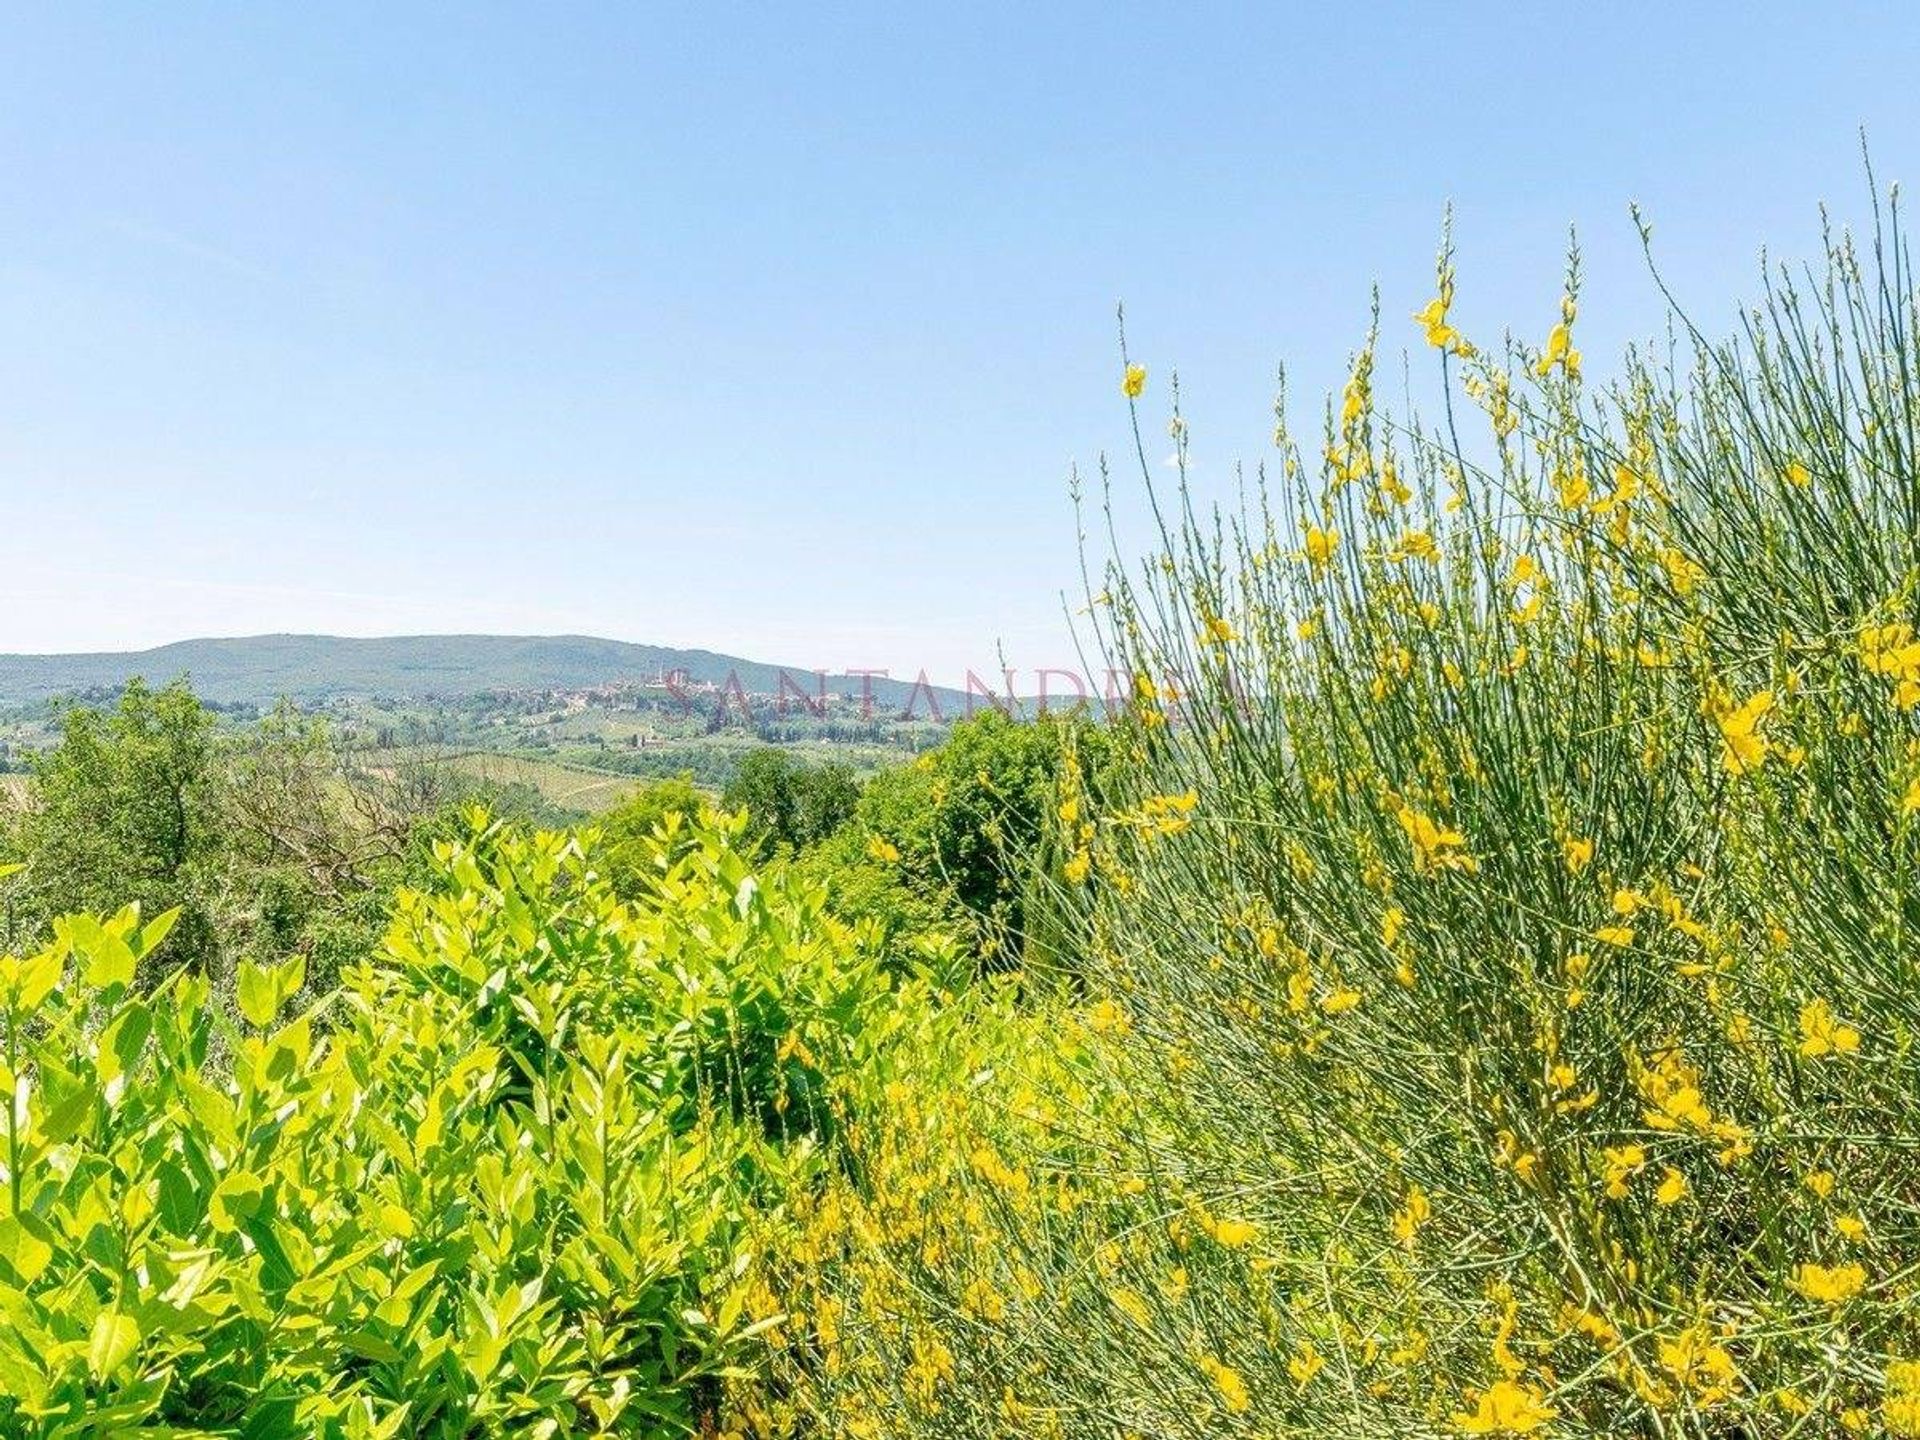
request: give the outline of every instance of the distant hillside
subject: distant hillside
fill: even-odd
[[[502,690],[571,689],[647,681],[665,672],[683,671],[691,682],[724,685],[732,673],[747,693],[776,692],[781,669],[810,696],[817,692],[818,680],[808,666],[781,666],[698,650],[682,650],[580,636],[535,637],[464,635],[352,638],[308,635],[275,635],[242,638],[189,640],[141,652],[52,655],[0,654],[0,704],[30,704],[61,696],[117,690],[136,675],[157,686],[185,676],[207,701],[270,704],[282,697],[305,703],[342,698],[386,697],[441,701]],[[875,704],[896,709],[905,706],[912,682],[877,678],[872,681]],[[830,695],[861,694],[861,677],[829,674],[827,686]],[[965,707],[961,693],[942,689],[935,692],[948,716]],[[924,694],[916,712],[926,715]]]

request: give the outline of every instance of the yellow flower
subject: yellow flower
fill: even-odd
[[[1662,1181],[1655,1191],[1655,1201],[1662,1206],[1670,1206],[1685,1198],[1689,1192],[1689,1185],[1684,1175],[1677,1169],[1671,1166],[1666,1166]]]
[[[1088,1011],[1087,1023],[1096,1033],[1126,1035],[1132,1031],[1132,1023],[1125,1009],[1111,999],[1102,999]]]
[[[1391,557],[1397,560],[1409,557],[1431,562],[1439,559],[1438,546],[1428,531],[1423,529],[1410,529],[1402,535]]]
[[[1661,554],[1661,561],[1676,592],[1683,597],[1692,594],[1707,573],[1702,567],[1678,550],[1668,549]]]
[[[1392,947],[1403,929],[1406,917],[1404,911],[1396,906],[1388,909],[1382,917],[1381,934],[1381,941],[1384,947]]]
[[[1144,393],[1147,377],[1147,368],[1139,364],[1129,364],[1126,369],[1122,386],[1124,395],[1130,399],[1137,399]]]
[[[1896,1360],[1887,1365],[1885,1374],[1886,1394],[1882,1410],[1882,1419],[1890,1433],[1904,1437],[1920,1437],[1920,1361]]]
[[[1256,1237],[1258,1229],[1252,1222],[1238,1219],[1207,1221],[1204,1226],[1213,1239],[1225,1248],[1236,1249],[1244,1247]]]
[[[1442,293],[1412,317],[1424,327],[1426,343],[1460,356],[1472,355],[1472,348],[1448,321],[1447,316],[1451,301],[1451,285],[1443,285]]]
[[[984,1278],[977,1278],[967,1286],[962,1298],[963,1308],[970,1314],[989,1323],[997,1323],[1005,1317],[1006,1299]]]
[[[1621,1145],[1604,1149],[1606,1195],[1617,1200],[1629,1194],[1628,1183],[1633,1175],[1646,1164],[1646,1154],[1644,1148],[1636,1144]]]
[[[1621,947],[1629,946],[1634,942],[1635,931],[1629,927],[1615,925],[1601,927],[1594,932],[1594,938],[1605,944]]]
[[[1316,572],[1324,569],[1330,564],[1332,556],[1338,545],[1340,537],[1336,530],[1309,525],[1305,533],[1305,555]]]
[[[1324,1360],[1310,1342],[1304,1345],[1298,1354],[1289,1359],[1288,1372],[1297,1387],[1304,1389],[1325,1366]]]
[[[1395,1237],[1404,1245],[1411,1247],[1418,1232],[1427,1222],[1431,1214],[1431,1207],[1426,1195],[1418,1184],[1410,1184],[1401,1209],[1393,1216],[1392,1227]]]
[[[1691,1393],[1697,1405],[1708,1406],[1730,1397],[1737,1385],[1738,1371],[1730,1353],[1716,1342],[1705,1324],[1697,1324],[1675,1337],[1661,1339],[1658,1349],[1659,1363],[1664,1370]]]
[[[1920,702],[1920,643],[1915,642],[1912,627],[1905,623],[1893,623],[1883,626],[1867,626],[1860,635],[1860,654],[1862,662],[1869,671],[1896,680],[1895,704],[1904,711]]]
[[[1542,377],[1547,376],[1556,364],[1561,365],[1570,378],[1579,375],[1581,359],[1579,351],[1571,346],[1571,322],[1563,319],[1551,329],[1544,352],[1536,366],[1536,373]]]
[[[1724,746],[1723,763],[1730,774],[1741,775],[1759,767],[1768,753],[1769,742],[1757,734],[1757,727],[1774,706],[1774,697],[1771,691],[1760,691],[1736,707],[1719,706],[1715,708],[1714,717],[1722,736]]]
[[[1804,1177],[1803,1183],[1810,1192],[1823,1199],[1828,1198],[1832,1193],[1835,1183],[1835,1177],[1832,1171],[1823,1169],[1811,1172]]]
[[[1825,999],[1815,999],[1802,1008],[1798,1019],[1802,1036],[1798,1052],[1805,1058],[1850,1054],[1858,1050],[1861,1037],[1856,1029],[1836,1021]]]
[[[1568,510],[1578,510],[1590,499],[1591,487],[1584,469],[1577,468],[1571,472],[1556,472],[1555,479],[1556,489],[1561,505]]]
[[[1835,1227],[1844,1239],[1856,1243],[1866,1238],[1867,1230],[1865,1222],[1857,1216],[1843,1215],[1835,1218]]]
[[[1083,848],[1075,853],[1063,866],[1063,875],[1069,883],[1077,886],[1085,883],[1089,876],[1091,868],[1091,856],[1089,851]]]
[[[1119,1287],[1109,1292],[1109,1297],[1117,1308],[1137,1325],[1143,1328],[1148,1328],[1150,1323],[1150,1312],[1144,1297],[1134,1290],[1124,1287]]]
[[[1796,1267],[1792,1283],[1794,1288],[1811,1300],[1832,1305],[1839,1305],[1859,1294],[1865,1287],[1867,1277],[1863,1266],[1852,1263],[1829,1267],[1811,1263],[1802,1263]]]
[[[1471,1413],[1455,1412],[1452,1418],[1462,1432],[1470,1434],[1528,1434],[1540,1429],[1556,1417],[1558,1412],[1545,1404],[1545,1394],[1538,1386],[1504,1378],[1479,1395],[1476,1409]]]
[[[1713,1134],[1714,1121],[1699,1089],[1699,1073],[1675,1047],[1662,1052],[1657,1064],[1641,1079],[1641,1088],[1653,1107],[1643,1112],[1643,1120],[1653,1128],[1668,1131],[1688,1129]]]
[[[1811,482],[1811,474],[1807,466],[1797,459],[1790,462],[1783,473],[1783,478],[1790,484],[1798,488],[1807,488]]]
[[[1237,638],[1236,632],[1229,622],[1217,616],[1206,615],[1204,621],[1207,643],[1227,645]]]
[[[1595,844],[1591,839],[1574,838],[1570,837],[1563,841],[1563,852],[1567,869],[1574,874],[1578,874],[1590,864],[1594,856]]]
[[[1397,817],[1411,844],[1416,870],[1423,874],[1438,870],[1457,870],[1469,873],[1477,872],[1478,862],[1464,850],[1465,838],[1461,832],[1444,828],[1430,817],[1403,805],[1397,812]]]
[[[1334,990],[1320,1002],[1322,1011],[1329,1015],[1337,1015],[1357,1007],[1361,1002],[1363,997],[1360,991],[1345,987]]]
[[[1242,1378],[1236,1370],[1211,1357],[1206,1357],[1201,1360],[1201,1367],[1213,1383],[1227,1409],[1234,1413],[1245,1413],[1251,1406],[1250,1395]]]

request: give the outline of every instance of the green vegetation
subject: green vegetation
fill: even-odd
[[[741,1308],[758,1271],[754,1216],[819,1170],[837,1076],[863,1065],[909,997],[812,895],[772,877],[752,885],[731,829],[707,829],[664,870],[657,908],[626,909],[593,877],[580,846],[556,834],[532,839],[476,820],[467,839],[437,846],[431,889],[403,896],[383,946],[312,1011],[289,1011],[302,964],[239,967],[237,1024],[209,1004],[208,983],[181,970],[144,994],[139,974],[174,918],[61,921],[48,948],[0,964],[0,1034],[9,1073],[34,1079],[6,1125],[9,1216],[0,1222],[0,1423],[15,1433],[114,1434],[169,1425],[204,1434],[689,1433],[716,1409],[725,1377],[749,1358],[754,1333]]]
[[[1161,549],[1144,565],[1089,566],[1097,640],[1133,689],[1111,720],[971,718],[909,762],[866,777],[786,749],[747,749],[719,786],[697,771],[650,780],[571,829],[451,814],[437,772],[373,766],[290,710],[251,730],[216,723],[184,690],[130,690],[111,714],[70,713],[9,823],[11,931],[0,969],[0,1053],[10,1085],[0,1259],[0,1434],[695,1435],[733,1440],[1068,1440],[1113,1437],[1920,1435],[1920,1238],[1911,1155],[1920,1140],[1920,618],[1920,309],[1895,229],[1864,255],[1838,240],[1815,286],[1779,279],[1737,343],[1628,359],[1617,385],[1593,385],[1576,346],[1578,264],[1540,346],[1475,347],[1451,323],[1451,255],[1418,322],[1449,398],[1437,426],[1382,408],[1371,336],[1312,445],[1280,429],[1281,465],[1230,514],[1156,493]],[[1139,415],[1150,377],[1128,362],[1121,387]],[[366,861],[329,892],[327,854]]]
[[[723,792],[722,803],[727,809],[745,811],[757,827],[761,844],[776,853],[794,853],[828,839],[852,817],[861,792],[850,770],[841,764],[807,766],[796,763],[786,751],[766,748],[743,758]]]

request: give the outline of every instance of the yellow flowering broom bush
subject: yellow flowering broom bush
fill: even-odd
[[[1162,497],[1164,551],[1143,566],[1110,565],[1093,606],[1109,656],[1135,678],[1124,761],[1103,773],[1104,814],[1075,808],[1061,898],[1087,917],[1081,986],[961,1031],[937,1015],[917,1075],[887,1077],[811,1214],[781,1344],[783,1389],[760,1423],[813,1435],[962,1436],[1920,1435],[1920,1077],[1913,1050],[1920,998],[1920,312],[1896,219],[1831,244],[1823,271],[1775,277],[1733,341],[1709,341],[1675,309],[1670,347],[1629,353],[1616,384],[1595,386],[1578,352],[1578,263],[1535,339],[1476,346],[1448,318],[1456,280],[1443,250],[1434,302],[1404,328],[1446,385],[1436,423],[1390,417],[1377,401],[1372,337],[1311,446],[1282,425],[1275,462],[1242,510],[1219,517]]]

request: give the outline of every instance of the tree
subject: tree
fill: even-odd
[[[212,820],[213,719],[182,681],[155,692],[135,679],[110,713],[75,705],[62,713],[60,744],[34,763],[34,801],[21,812],[16,840],[27,869],[20,878],[19,914],[36,920],[80,910],[108,912],[137,901],[149,915],[177,906],[184,910],[168,949],[176,956],[201,961],[213,945],[211,919],[196,895],[198,873],[218,848],[219,832]]]
[[[794,759],[787,751],[771,746],[752,751],[741,761],[723,793],[722,804],[728,810],[746,810],[762,844],[768,851],[794,853],[821,843],[854,815],[861,789],[848,768],[838,763],[814,767]]]

